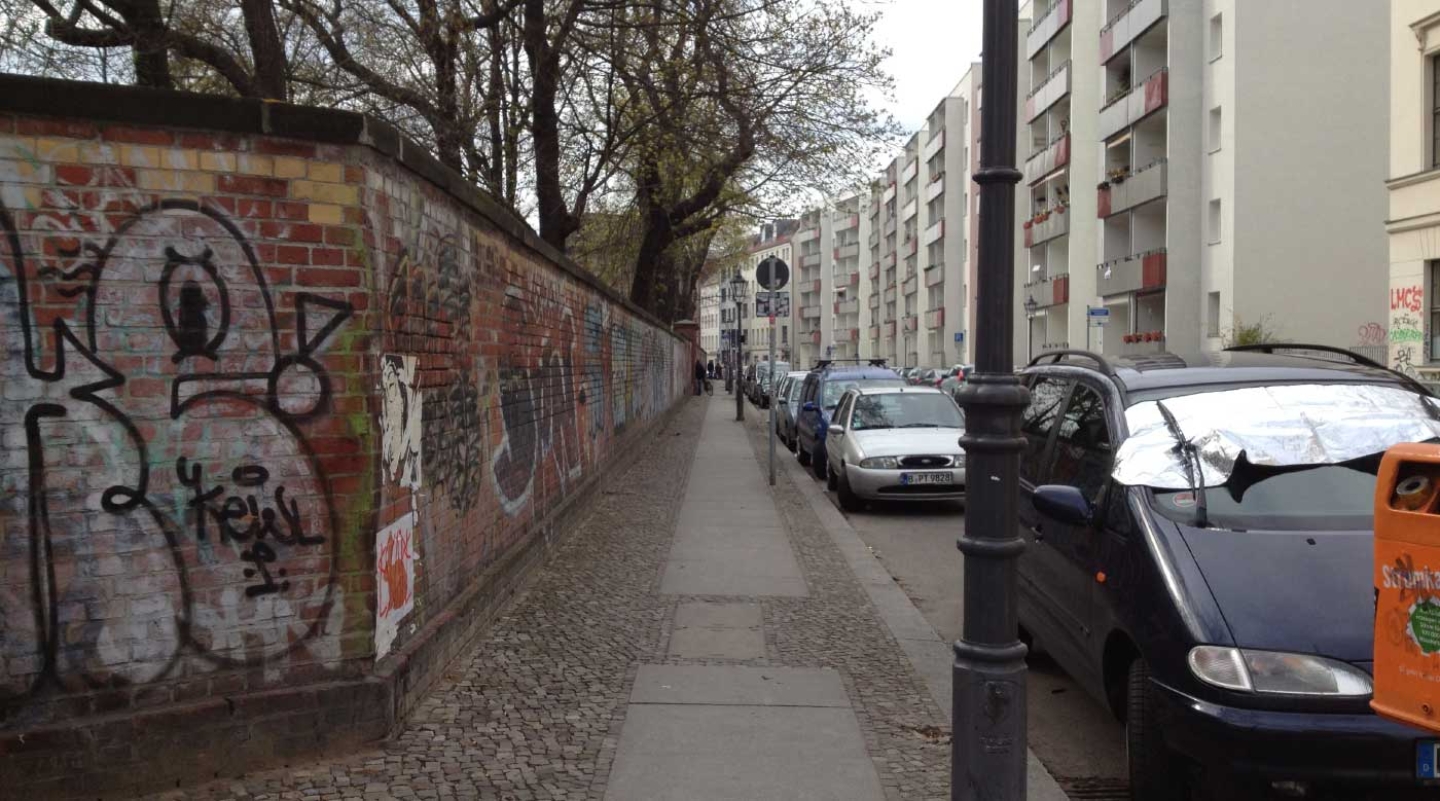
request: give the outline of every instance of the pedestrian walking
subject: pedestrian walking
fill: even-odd
[[[707,376],[713,378],[715,377],[715,362],[711,359],[707,364]]]
[[[694,385],[695,395],[699,396],[704,392],[704,383],[706,378],[705,365],[697,359],[695,363],[694,372]]]

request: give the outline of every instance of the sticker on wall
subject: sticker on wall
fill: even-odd
[[[375,634],[377,660],[388,653],[398,633],[399,625],[413,609],[415,570],[418,554],[415,548],[415,512],[410,512],[381,531],[377,537],[376,557],[377,612]]]
[[[384,355],[382,362],[381,386],[383,399],[381,426],[382,434],[382,453],[387,477],[400,486],[418,490],[421,484],[422,404],[416,381],[416,356]]]

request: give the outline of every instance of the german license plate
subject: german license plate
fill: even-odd
[[[1417,741],[1417,753],[1416,774],[1417,778],[1433,780],[1440,779],[1440,755],[1440,741],[1430,740]]]
[[[906,486],[915,485],[946,485],[954,483],[953,474],[948,472],[926,472],[922,473],[902,473],[900,477],[901,484]]]

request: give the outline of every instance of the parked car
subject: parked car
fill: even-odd
[[[795,371],[787,374],[782,380],[775,394],[777,438],[792,452],[796,450],[795,433],[799,393],[807,373],[803,371]]]
[[[921,374],[928,368],[922,367],[910,367],[905,370],[902,375],[908,385],[916,385],[919,381]]]
[[[859,386],[904,386],[904,381],[895,372],[878,361],[867,364],[841,364],[822,360],[805,378],[799,400],[800,405],[796,424],[797,458],[802,465],[811,466],[817,478],[826,478],[826,440],[831,414],[846,390]]]
[[[938,385],[941,390],[954,397],[958,392],[973,371],[973,365],[955,365],[947,370]]]
[[[1394,442],[1440,434],[1438,402],[1413,380],[1353,354],[1320,347],[1263,345],[1192,358],[1158,354],[1112,360],[1076,351],[1042,355],[1022,372],[1031,400],[1023,414],[1019,522],[1026,548],[1019,562],[1019,618],[1023,638],[1033,640],[1124,722],[1132,796],[1140,801],[1192,797],[1236,798],[1276,789],[1305,796],[1350,783],[1367,789],[1418,787],[1417,750],[1435,746],[1420,730],[1379,718],[1369,708],[1373,651],[1373,507],[1379,455]],[[1324,431],[1327,458],[1303,457],[1320,436]]]
[[[953,399],[933,387],[890,387],[863,385],[845,392],[835,412],[827,434],[828,487],[837,492],[841,507],[850,512],[861,508],[866,500],[959,500],[965,497],[965,459],[958,441],[964,430],[964,415]]]
[[[772,384],[790,372],[790,363],[777,361],[773,363],[767,362],[762,362],[757,366],[756,377],[752,400],[757,406],[763,409],[768,408],[770,403]]]
[[[924,386],[938,389],[945,371],[938,368],[925,368],[919,375],[915,383],[918,386]]]

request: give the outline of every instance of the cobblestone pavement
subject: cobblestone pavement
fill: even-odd
[[[371,751],[309,765],[297,765],[150,797],[154,799],[603,799],[635,674],[640,663],[700,663],[666,655],[676,607],[702,597],[659,595],[659,584],[707,404],[725,400],[691,400],[658,432],[628,472],[599,497],[590,516],[483,637],[468,658],[456,664],[398,735]],[[757,598],[763,609],[766,657],[737,664],[832,667],[841,674],[887,799],[947,798],[948,794],[948,732],[941,713],[814,514],[781,471],[774,496],[811,594],[804,598]],[[760,470],[763,441],[752,426],[746,426]]]

